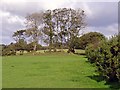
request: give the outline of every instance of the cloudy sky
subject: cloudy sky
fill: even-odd
[[[102,0],[98,0],[97,2],[94,0],[57,0],[1,0],[0,3],[0,33],[3,35],[0,35],[0,43],[9,44],[9,43],[14,41],[12,38],[12,36],[13,32],[20,29],[24,29],[25,27],[25,23],[24,25],[25,20],[25,16],[30,13],[34,12],[38,12],[41,10],[53,9],[58,8],[63,8],[63,7],[76,9],[79,8],[83,9],[84,10],[86,14],[86,18],[87,26],[83,31],[84,33],[92,31],[95,31],[103,33],[106,37],[108,37],[112,35],[117,34],[118,30],[118,0],[107,0],[107,2],[105,2]]]

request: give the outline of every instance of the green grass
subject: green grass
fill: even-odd
[[[65,53],[60,54],[56,53],[58,54],[42,54],[38,56],[13,56],[3,57],[3,68],[2,66],[3,74],[3,79],[2,77],[3,83],[2,81],[3,88],[107,88],[110,86],[106,85],[105,86],[105,81],[97,82],[96,80],[89,78],[95,74],[94,69],[95,71],[95,67],[85,61],[87,60],[84,56],[80,56],[71,54],[63,54]]]

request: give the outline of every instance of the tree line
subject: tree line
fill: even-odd
[[[10,45],[4,46],[3,46],[5,50],[3,50],[3,53],[8,54],[8,55],[12,53],[13,55],[16,54],[16,51],[20,51],[21,54],[23,54],[24,50],[28,51],[28,52],[32,51],[36,51],[42,49],[48,49],[50,53],[52,51],[57,51],[58,47],[61,51],[64,49],[68,49],[68,53],[73,52],[71,53],[75,53],[75,48],[80,49],[85,49],[85,48],[89,43],[98,42],[106,37],[102,34],[97,32],[92,32],[88,34],[82,35],[82,37],[79,36],[81,35],[80,32],[81,30],[86,27],[86,16],[84,11],[80,9],[75,10],[70,8],[58,8],[60,9],[49,10],[37,12],[29,14],[25,17],[25,24],[26,26],[24,30],[18,30],[14,32],[12,36],[16,43],[11,43]],[[47,45],[47,47],[42,47],[43,43]]]
[[[18,30],[15,32],[14,32],[12,37],[13,37],[16,42],[17,46],[22,45],[19,47],[23,47],[27,41],[33,44],[33,50],[35,51],[37,50],[37,46],[40,41],[45,43],[49,48],[50,53],[53,48],[55,52],[57,47],[63,49],[64,45],[65,46],[67,47],[69,52],[74,52],[74,48],[75,48],[73,44],[75,42],[76,36],[77,38],[80,34],[80,31],[86,26],[85,21],[85,14],[83,10],[79,9],[75,10],[70,8],[60,8],[58,9],[42,11],[34,13],[29,14],[25,17],[26,21],[25,22],[26,26],[24,30]]]

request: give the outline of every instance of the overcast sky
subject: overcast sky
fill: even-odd
[[[84,10],[86,14],[86,18],[87,26],[84,30],[83,32],[86,33],[86,32],[95,31],[103,33],[106,37],[108,37],[110,36],[118,33],[118,0],[107,0],[107,2],[101,1],[103,0],[98,0],[98,2],[96,2],[92,0],[84,0],[84,2],[81,0],[30,0],[1,0],[0,3],[0,19],[2,19],[0,23],[0,33],[3,35],[0,35],[0,43],[9,44],[9,43],[14,41],[12,38],[12,36],[13,32],[20,29],[24,29],[25,27],[24,23],[25,19],[25,16],[30,13],[34,12],[38,12],[41,10],[53,9],[58,8],[63,8],[63,7],[76,9],[79,8],[83,9]]]

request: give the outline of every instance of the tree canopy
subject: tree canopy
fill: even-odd
[[[101,33],[97,32],[90,32],[88,33],[87,33],[83,35],[80,37],[79,36],[79,40],[77,41],[79,41],[76,47],[77,48],[85,49],[87,45],[92,44],[98,43],[103,40],[105,40],[105,36]]]

